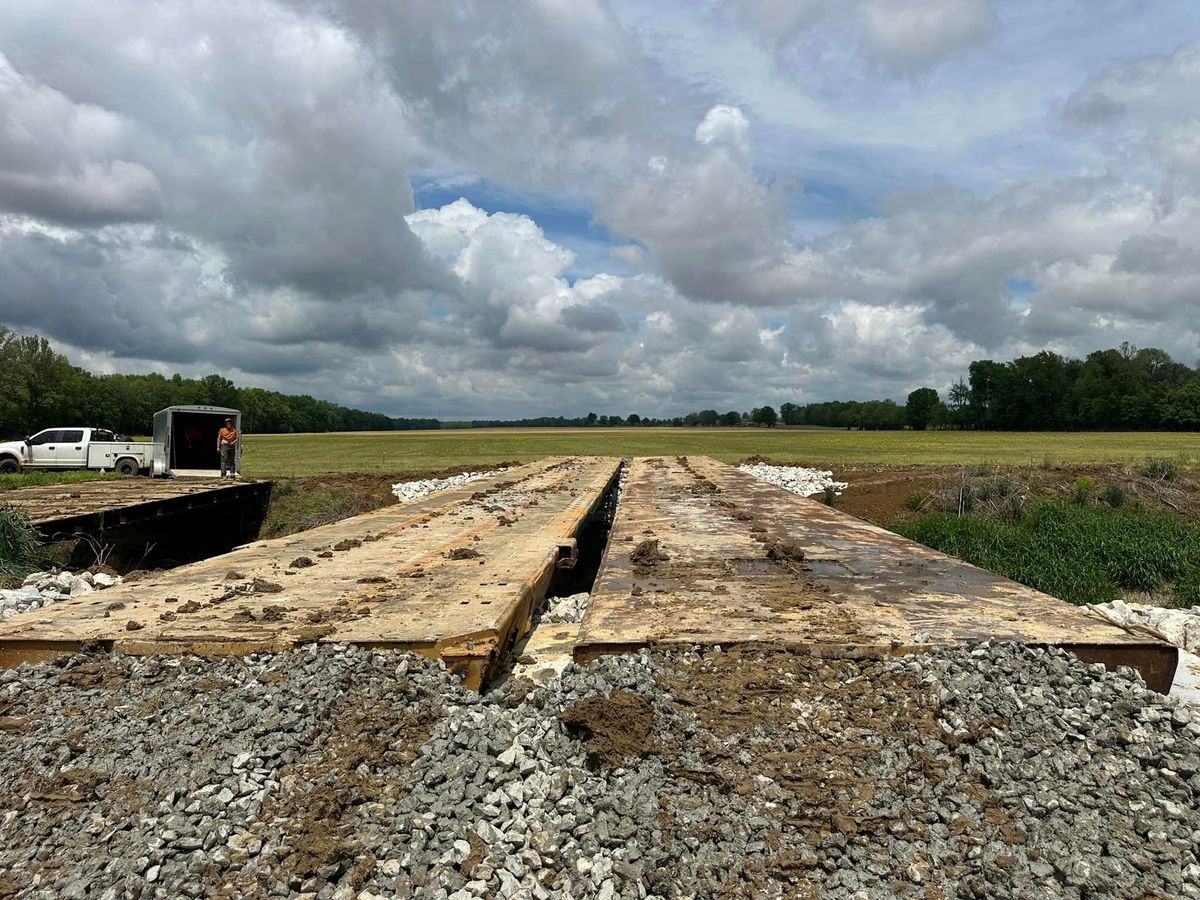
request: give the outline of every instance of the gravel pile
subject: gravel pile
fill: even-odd
[[[488,472],[474,473],[464,473],[442,479],[430,479],[399,483],[392,485],[392,491],[401,503],[420,499],[437,492],[450,488],[457,487],[487,477],[504,473],[507,469],[497,469]]]
[[[101,572],[93,573],[85,571],[77,574],[57,570],[49,572],[37,572],[26,577],[20,588],[0,590],[0,621],[27,611],[43,608],[59,601],[80,596],[121,583],[122,577]]]
[[[834,480],[832,472],[793,466],[779,466],[763,464],[747,464],[737,467],[742,471],[789,491],[806,497],[822,493],[830,486],[839,494],[848,484]]]
[[[1064,654],[1008,644],[875,661],[834,661],[768,651],[608,657],[541,687],[517,678],[480,697],[462,689],[436,665],[397,653],[335,648],[217,660],[87,656],[0,673],[0,835],[0,897],[435,897],[801,897],[862,898],[1200,897],[1200,723],[1188,708],[1146,690],[1130,671],[1110,675]]]
[[[541,623],[568,623],[577,624],[582,622],[584,614],[586,611],[590,594],[585,592],[563,597],[548,599],[546,607],[540,618]]]
[[[1194,652],[1200,652],[1200,607],[1180,609],[1169,609],[1117,600],[1110,603],[1098,604],[1092,606],[1115,623],[1123,625],[1141,625],[1154,629],[1176,646]]]

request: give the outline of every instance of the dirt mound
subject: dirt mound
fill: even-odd
[[[482,554],[472,548],[464,547],[460,547],[449,550],[445,555],[446,558],[452,560],[463,560],[476,559],[480,558]]]
[[[657,748],[651,734],[653,722],[653,708],[646,698],[630,692],[616,692],[610,697],[593,697],[575,704],[558,715],[573,734],[586,742],[588,763],[594,767],[604,769],[619,767],[634,759],[654,753]]]

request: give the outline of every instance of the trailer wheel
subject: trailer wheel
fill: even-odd
[[[119,460],[115,468],[118,473],[123,476],[133,476],[137,474],[139,468],[135,460],[128,459]]]
[[[21,465],[19,461],[10,457],[6,457],[0,460],[0,474],[18,474],[21,470]]]

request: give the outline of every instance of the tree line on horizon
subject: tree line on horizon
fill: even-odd
[[[18,336],[0,325],[0,438],[20,438],[47,427],[70,425],[105,427],[126,435],[144,435],[150,432],[154,413],[171,405],[207,405],[235,408],[242,412],[242,428],[248,433],[268,433],[408,430],[440,427],[437,419],[403,419],[344,407],[306,395],[288,395],[259,388],[240,388],[227,378],[214,374],[200,378],[168,377],[157,373],[138,375],[96,375],[74,365],[40,336]]]
[[[970,363],[966,378],[955,383],[943,397],[931,386],[914,389],[903,404],[892,400],[840,401],[756,407],[748,411],[702,410],[671,418],[590,414],[578,417],[551,416],[508,420],[441,421],[435,418],[403,418],[348,408],[306,395],[290,395],[253,387],[240,387],[219,374],[190,378],[157,374],[94,374],[74,365],[40,336],[19,336],[0,325],[0,438],[19,437],[56,424],[100,425],[125,434],[147,434],[155,412],[168,406],[193,404],[231,407],[241,410],[247,433],[278,433],[515,427],[534,428],[591,427],[731,427],[818,426],[853,429],[1110,430],[1200,430],[1200,371],[1174,361],[1166,351],[1123,344],[1119,348],[1096,351],[1079,361],[1047,351],[1006,362],[981,360]]]
[[[667,419],[626,416],[545,417],[530,419],[443,423],[443,427],[610,427],[619,426],[736,427],[813,426],[864,430],[935,429],[1024,430],[1200,430],[1200,371],[1174,361],[1167,352],[1153,348],[1139,349],[1125,342],[1119,348],[1096,351],[1080,361],[1047,351],[1006,362],[983,360],[971,362],[966,378],[955,383],[943,398],[935,388],[921,387],[910,392],[903,404],[890,399],[862,401],[831,401],[803,404],[784,402],[777,411],[768,405],[741,412],[706,409]]]

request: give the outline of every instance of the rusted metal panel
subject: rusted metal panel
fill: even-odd
[[[399,504],[290,537],[257,542],[224,555],[35,611],[0,624],[0,657],[10,663],[52,644],[59,652],[92,641],[135,652],[178,650],[234,653],[320,641],[403,648],[448,661],[478,687],[512,641],[524,634],[553,574],[561,547],[571,540],[616,477],[620,461],[614,458],[550,458],[417,501]]]
[[[1136,666],[1151,687],[1162,690],[1171,684],[1176,648],[1144,636],[1130,634],[1092,613],[932,550],[818,502],[801,498],[709,458],[638,458],[631,465],[607,552],[595,585],[576,651],[579,660],[648,645],[677,644],[779,643],[824,655],[865,656],[925,649],[931,646],[997,640],[1068,647],[1087,659]],[[645,542],[658,540],[657,553]]]

